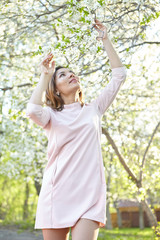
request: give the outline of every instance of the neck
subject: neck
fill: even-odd
[[[79,101],[77,100],[73,100],[75,101],[64,101],[65,106],[66,105],[71,104]]]
[[[66,105],[71,104],[75,102],[78,102],[77,96],[75,95],[73,96],[69,96],[65,97],[67,96],[62,96],[62,97],[64,101],[65,106]]]

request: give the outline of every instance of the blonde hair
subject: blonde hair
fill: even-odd
[[[59,95],[61,94],[57,95],[56,90],[56,82],[55,84],[56,73],[59,69],[64,68],[66,67],[60,66],[59,66],[55,68],[55,71],[51,80],[49,83],[45,93],[45,104],[53,109],[58,111],[62,111],[64,107],[64,102],[61,96]],[[78,95],[78,100],[81,104],[82,107],[84,105],[83,96],[82,90],[80,88]]]

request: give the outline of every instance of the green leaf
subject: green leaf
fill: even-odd
[[[98,0],[98,2],[102,7],[105,3],[105,1],[103,0]]]
[[[125,65],[128,70],[131,66],[131,64],[125,64]]]
[[[79,21],[84,22],[85,22],[85,17],[81,17],[79,20]]]
[[[63,33],[62,35],[62,41],[66,40],[65,39],[65,35]]]
[[[62,23],[62,21],[59,17],[57,20]]]
[[[97,52],[97,53],[101,51],[103,49],[99,46],[98,45]]]
[[[61,43],[59,42],[58,42],[55,47],[57,49],[61,47]]]
[[[89,12],[85,10],[83,11],[86,17],[87,16],[89,15]]]

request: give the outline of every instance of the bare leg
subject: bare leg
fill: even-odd
[[[42,229],[43,236],[44,240],[68,240],[69,238],[69,228],[62,228],[60,229]]]
[[[98,222],[88,219],[82,218],[72,227],[71,226],[72,240],[97,240],[98,235],[99,231],[99,226]]]

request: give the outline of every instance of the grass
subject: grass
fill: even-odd
[[[146,228],[143,230],[138,229],[140,228],[129,228],[119,229],[107,230],[102,228],[99,232],[98,240],[113,240],[111,239],[118,240],[150,240],[154,240],[155,238],[153,231],[151,228]]]
[[[104,228],[100,228],[98,238],[98,240],[160,240],[160,237],[155,237],[154,233],[152,228],[146,228],[143,230],[138,229],[140,228],[125,228],[121,229],[115,228],[112,230],[107,230]],[[12,223],[4,221],[0,221],[0,228],[3,227],[4,227],[8,229],[19,229],[18,231],[22,232],[26,230],[28,230],[33,231],[34,227],[34,223],[30,221],[20,221]],[[69,239],[71,240],[71,234]]]

